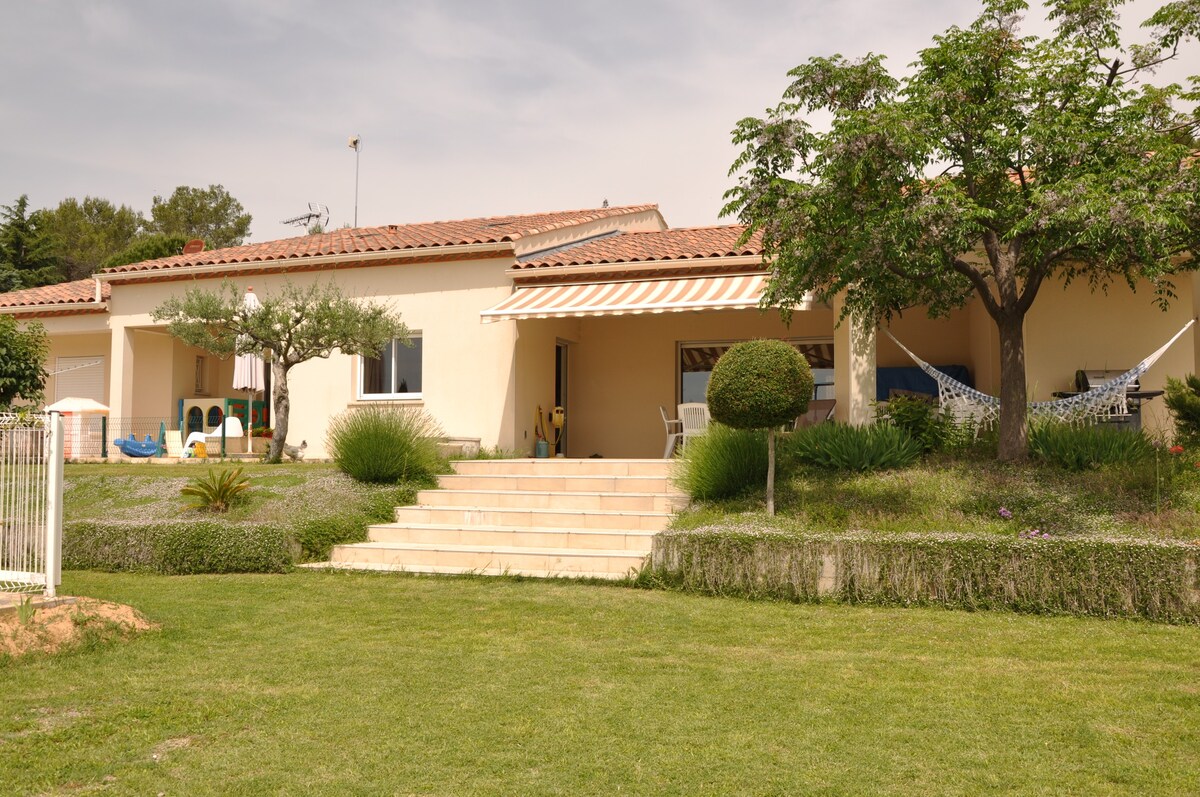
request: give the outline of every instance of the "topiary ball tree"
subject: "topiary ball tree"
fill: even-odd
[[[808,361],[792,346],[780,340],[754,340],[736,344],[723,354],[714,366],[707,389],[707,402],[711,417],[720,423],[739,429],[766,429],[768,433],[768,465],[766,499],[768,514],[774,515],[775,436],[776,427],[791,423],[807,409],[813,390],[813,377]]]

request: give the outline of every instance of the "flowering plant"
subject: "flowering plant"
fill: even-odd
[[[1006,520],[1012,519],[1013,515],[1011,511],[1004,507],[1000,507],[998,513],[1000,517]]]
[[[1051,535],[1047,532],[1040,531],[1039,529],[1029,529],[1019,533],[1018,537],[1021,539],[1052,539]]]

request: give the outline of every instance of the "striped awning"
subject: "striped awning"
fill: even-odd
[[[738,274],[666,279],[559,285],[536,285],[517,288],[514,293],[492,308],[482,311],[481,316],[484,323],[502,320],[614,315],[754,308],[758,306],[766,274]]]

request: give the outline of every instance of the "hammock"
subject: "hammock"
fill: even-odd
[[[1077,422],[1092,417],[1127,414],[1127,388],[1153,365],[1197,320],[1192,319],[1164,345],[1125,373],[1103,384],[1071,397],[1051,401],[1029,402],[1028,414],[1029,420],[1051,420],[1063,422]],[[999,399],[976,390],[948,376],[921,359],[896,339],[886,328],[882,330],[938,385],[940,402],[943,409],[959,420],[971,419],[980,426],[990,426],[999,421],[1001,404]]]

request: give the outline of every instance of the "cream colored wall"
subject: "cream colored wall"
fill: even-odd
[[[888,326],[892,334],[908,348],[927,362],[938,365],[955,364],[968,365],[974,376],[975,370],[971,350],[971,329],[969,312],[965,310],[954,311],[947,319],[930,319],[923,308],[914,308],[894,318]],[[877,366],[882,367],[911,367],[915,363],[887,335],[879,334],[877,344]]]
[[[544,415],[553,408],[555,393],[555,367],[556,345],[561,340],[568,343],[568,416],[574,412],[575,382],[579,370],[576,357],[581,339],[581,318],[499,322],[514,328],[516,334],[514,379],[513,430],[511,442],[504,447],[532,456],[535,444],[535,419],[539,404]],[[575,456],[575,425],[572,418],[568,418],[567,451],[570,456]]]
[[[441,423],[448,435],[479,437],[484,445],[513,446],[516,423],[513,368],[515,331],[511,323],[481,324],[479,313],[511,294],[511,281],[506,271],[512,260],[504,259],[346,269],[335,272],[338,285],[348,297],[364,297],[390,305],[409,327],[423,334],[423,399],[405,404],[423,407]],[[304,363],[292,369],[289,443],[307,440],[309,457],[325,457],[324,434],[330,417],[358,403],[356,359],[335,352],[329,359]],[[192,287],[218,289],[222,281],[217,279],[114,286],[112,308],[113,337],[112,358],[115,368],[126,357],[138,362],[144,334],[133,328],[155,325],[149,313],[169,296]],[[114,379],[110,394],[115,414],[129,415],[142,404],[135,398],[144,387],[142,377],[160,366],[150,365],[147,373],[140,364],[134,366],[126,379]],[[169,370],[157,377],[177,393],[191,395],[192,358],[175,352],[172,357],[182,371]],[[261,297],[281,289],[288,275],[258,275],[234,280],[240,292],[251,285]],[[290,275],[291,282],[302,285],[330,279],[330,274],[307,272]],[[231,361],[220,364],[219,385],[232,379]],[[150,343],[151,363],[165,363],[165,353]]]
[[[677,342],[725,341],[764,337],[832,339],[832,310],[822,309],[795,313],[790,329],[774,314],[754,310],[583,318],[578,320],[578,339],[572,342],[569,366],[568,457],[662,457],[666,433],[657,407],[664,406],[673,417],[678,393]],[[563,325],[537,320],[516,322],[520,338],[529,348],[518,346],[518,369],[521,385],[530,384],[529,394],[542,393],[543,406],[553,398],[553,349],[555,337],[569,337]]]
[[[1027,383],[1031,400],[1047,400],[1054,391],[1072,389],[1076,369],[1128,370],[1168,341],[1195,313],[1188,286],[1180,285],[1179,297],[1165,314],[1152,303],[1153,293],[1148,284],[1139,285],[1136,294],[1123,284],[1111,286],[1107,294],[1090,292],[1085,284],[1076,283],[1065,289],[1053,284],[1044,285],[1026,319],[1025,332]],[[1143,376],[1142,385],[1147,390],[1163,389],[1167,375],[1178,377],[1195,371],[1196,365],[1196,343],[1194,335],[1185,335]],[[1143,423],[1149,429],[1169,429],[1172,423],[1160,397],[1143,405]]]

